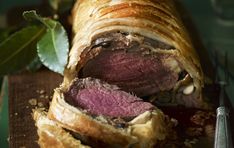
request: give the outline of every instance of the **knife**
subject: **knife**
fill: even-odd
[[[227,57],[227,53],[225,53],[225,64],[224,66],[225,76],[224,80],[219,80],[217,74],[218,76],[217,70],[218,72],[218,68],[217,63],[218,63],[217,59],[217,55],[215,55],[216,73],[216,82],[220,87],[219,102],[219,106],[216,111],[216,124],[215,135],[215,139],[214,148],[233,148],[232,137],[231,132],[229,110],[227,106],[226,107],[225,88],[229,83],[228,66]]]

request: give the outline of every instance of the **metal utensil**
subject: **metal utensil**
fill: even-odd
[[[217,72],[218,68],[218,64],[217,53],[215,53],[215,59],[216,77],[216,83],[220,86],[219,105],[219,106],[216,111],[217,115],[216,124],[215,136],[215,140],[214,147],[217,148],[233,148],[233,144],[232,141],[229,114],[229,110],[225,104],[226,104],[225,95],[225,88],[229,83],[228,64],[227,53],[225,53],[225,63],[224,68],[225,76],[224,80],[219,79],[218,76]]]

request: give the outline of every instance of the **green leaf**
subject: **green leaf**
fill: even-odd
[[[0,43],[4,41],[9,35],[10,34],[10,30],[8,29],[0,29]]]
[[[40,22],[41,17],[37,14],[35,10],[31,10],[29,11],[24,11],[22,15],[23,16],[25,20],[30,21],[39,20]]]
[[[36,44],[41,37],[44,33],[45,32],[45,28],[41,26],[35,27],[37,26],[29,26],[13,34],[3,42],[0,45],[0,75],[3,75],[17,71],[27,66],[36,56]]]
[[[37,14],[35,10],[30,10],[32,11],[27,11],[23,12],[23,17],[28,21],[35,21],[33,20],[39,21],[43,24],[49,29],[53,29],[56,25],[56,21],[54,21],[48,18],[44,18]]]
[[[27,65],[26,69],[32,72],[34,72],[41,68],[42,67],[42,63],[37,55],[32,62],[28,65]]]
[[[11,35],[17,31],[21,29],[17,26],[9,26],[11,27],[4,28],[0,28],[0,44],[5,40]]]
[[[47,27],[47,31],[46,33],[38,43],[37,48],[38,55],[43,64],[51,70],[57,72],[61,74],[63,74],[64,68],[67,62],[69,45],[68,38],[65,30],[62,25],[58,22],[48,18],[43,18],[36,13],[37,12],[33,10],[31,11],[27,11],[23,13],[23,16],[28,20],[37,20],[39,21]]]
[[[38,43],[37,45],[37,49],[39,57],[43,64],[49,68],[50,70],[63,74],[64,68],[67,62],[69,45],[68,40],[66,33],[66,32],[60,23],[56,22],[56,24],[54,28],[52,29],[48,29],[47,32]]]

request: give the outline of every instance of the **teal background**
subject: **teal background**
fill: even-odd
[[[8,119],[8,103],[7,98],[8,100],[8,94],[7,79],[4,79],[2,86],[2,91],[4,92],[3,97],[3,103],[1,107],[0,108],[0,147],[3,148],[8,147],[8,140],[7,142],[8,136],[8,122],[9,124]]]
[[[232,73],[231,81],[229,85],[226,89],[228,95],[233,105],[234,103],[234,78],[233,80],[234,72],[234,20],[232,21],[226,22],[219,19],[215,16],[209,0],[181,0],[184,4],[188,11],[191,15],[198,30],[202,40],[207,49],[209,50],[210,56],[212,58],[211,54],[215,49],[219,53],[219,57],[223,57],[225,51],[229,52],[228,53],[229,67],[229,71],[231,75]],[[7,139],[8,137],[8,104],[7,99],[8,93],[7,85],[7,80],[4,81],[5,84],[3,88],[4,90],[3,104],[0,111],[0,147],[3,148],[8,147]],[[4,16],[8,9],[17,6],[24,6],[35,5],[40,4],[40,0],[0,0],[0,15]],[[218,73],[221,78],[223,77],[223,72],[221,68],[220,68]],[[218,99],[217,97],[213,99]],[[1,24],[1,19],[0,22]]]
[[[1,0],[0,3],[0,13],[2,13],[2,14],[7,12],[8,9],[9,11],[9,9],[17,6],[18,7],[23,6],[27,6],[40,4],[40,0]]]
[[[234,20],[226,21],[222,20],[218,17],[215,14],[212,8],[211,3],[211,2],[207,0],[197,1],[187,0],[183,0],[184,3],[187,9],[190,13],[197,28],[204,45],[205,45],[206,49],[208,49],[211,59],[213,59],[212,54],[216,50],[218,54],[218,59],[221,59],[221,66],[223,66],[222,63],[224,63],[224,55],[226,51],[228,55],[228,70],[230,75],[230,79],[229,84],[226,88],[226,91],[231,103],[232,107],[234,106],[234,52]],[[218,70],[218,74],[220,78],[220,79],[224,79],[223,69],[219,68]],[[234,11],[234,6],[233,9]],[[217,99],[219,98],[214,98]]]

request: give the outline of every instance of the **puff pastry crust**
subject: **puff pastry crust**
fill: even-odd
[[[72,106],[65,101],[64,96],[64,91],[66,91],[64,87],[56,88],[53,98],[48,114],[48,118],[54,121],[64,128],[80,134],[86,137],[89,137],[95,141],[100,141],[108,145],[112,146],[127,147],[131,146],[138,147],[150,147],[154,146],[158,141],[165,140],[169,133],[168,133],[172,128],[172,124],[160,110],[155,108],[155,110],[145,112],[139,115],[129,122],[129,126],[125,128],[117,128],[99,119],[94,118],[87,114],[83,111],[77,108]],[[105,119],[105,117],[101,117],[101,119]]]
[[[173,50],[169,52],[175,55],[183,68],[189,75],[192,79],[192,82],[196,89],[199,95],[197,101],[193,101],[197,103],[192,107],[208,108],[208,105],[202,100],[202,88],[204,85],[204,78],[198,56],[193,46],[187,31],[177,11],[177,9],[173,0],[130,0],[80,0],[75,3],[72,13],[72,24],[74,36],[73,43],[69,56],[69,60],[64,75],[64,84],[67,85],[73,80],[87,61],[85,55],[85,51],[92,43],[96,39],[101,35],[110,32],[119,31],[136,34],[155,40],[160,41],[176,48]]]

